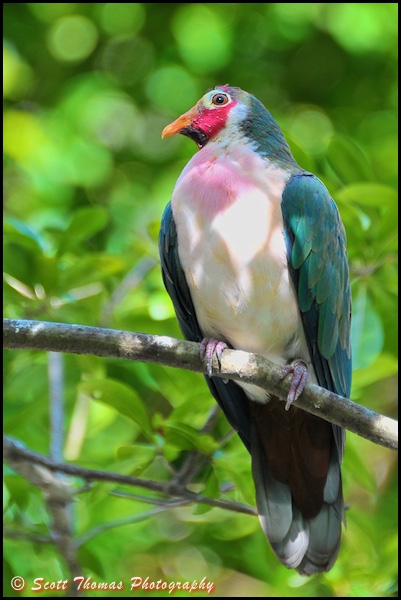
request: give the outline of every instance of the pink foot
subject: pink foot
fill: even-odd
[[[225,342],[216,340],[212,338],[204,338],[200,344],[200,358],[205,361],[207,369],[207,373],[210,379],[212,376],[212,371],[213,355],[215,354],[217,358],[220,368],[221,366],[221,359],[223,351],[229,347]]]
[[[288,411],[293,402],[298,398],[304,389],[306,385],[308,377],[308,373],[306,364],[302,360],[298,360],[282,368],[280,374],[280,379],[284,379],[288,374],[292,373],[292,379],[291,384],[287,398],[285,409]]]

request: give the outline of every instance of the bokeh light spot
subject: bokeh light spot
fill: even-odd
[[[274,3],[270,5],[266,4],[266,11],[268,15],[270,10],[277,15],[277,21],[276,26],[280,33],[280,36],[284,36],[286,39],[295,41],[305,39],[310,28],[312,22],[322,9],[321,3]]]
[[[18,99],[24,95],[32,80],[32,70],[28,64],[24,62],[14,48],[3,42],[3,97],[10,99]]]
[[[102,144],[114,150],[118,150],[130,144],[131,132],[137,122],[141,119],[141,115],[129,98],[116,93],[107,93],[103,92],[96,95],[89,99],[82,108],[80,119],[84,131],[86,131],[98,141]]]
[[[392,46],[397,47],[397,4],[385,3],[381,5],[374,3],[331,3],[327,4],[326,27],[340,44],[350,52],[359,53],[371,50],[378,52],[383,51]]]
[[[150,78],[146,86],[146,90],[149,100],[157,105],[164,110],[171,109],[172,112],[177,111],[186,111],[197,101],[200,94],[194,79],[186,70],[179,66],[164,67],[156,71]]]
[[[114,81],[125,86],[131,85],[140,81],[147,76],[153,67],[154,59],[154,50],[152,44],[146,39],[138,37],[135,38],[122,36],[117,38],[113,38],[105,47],[100,58],[100,65]]]
[[[98,36],[96,27],[91,20],[84,16],[80,15],[73,15],[60,18],[54,23],[49,32],[48,39],[48,47],[50,52],[57,60],[69,62],[75,62],[83,60],[91,54],[96,45]]]
[[[44,22],[50,22],[59,17],[75,12],[76,8],[76,3],[27,3],[26,5],[37,18]]]
[[[5,153],[17,160],[23,162],[37,155],[37,149],[46,144],[46,135],[38,118],[33,115],[23,111],[10,110],[5,112],[3,120],[3,148]]]
[[[318,109],[313,107],[303,107],[296,110],[289,119],[288,129],[291,135],[304,149],[312,154],[318,154],[324,152],[327,146],[329,138],[333,131],[332,123],[325,113]]]
[[[108,3],[98,5],[100,8],[100,17],[102,28],[108,33],[112,35],[116,35],[124,33],[129,33],[132,35],[139,31],[144,23],[145,19],[145,10],[142,4],[138,3]]]
[[[208,6],[197,4],[188,4],[179,8],[172,22],[173,33],[177,41],[179,50],[184,61],[195,71],[199,73],[213,72],[223,67],[229,62],[231,55],[231,30],[223,20],[213,9]]]

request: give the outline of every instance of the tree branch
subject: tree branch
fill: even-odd
[[[35,485],[43,487],[41,482],[37,479],[35,469],[33,477],[24,465],[29,465],[32,471],[32,464],[39,466],[35,468],[48,472],[61,472],[71,476],[82,478],[88,481],[102,481],[140,487],[166,495],[172,496],[190,502],[202,503],[208,505],[246,514],[257,515],[256,511],[252,508],[240,503],[209,498],[186,489],[183,485],[175,482],[146,480],[141,478],[100,470],[86,468],[62,462],[56,462],[47,457],[28,449],[19,441],[9,436],[3,436],[3,456],[10,466]],[[57,478],[57,485],[62,484]],[[175,504],[169,504],[171,509]],[[68,487],[68,494],[72,493]]]
[[[27,320],[4,319],[4,336],[3,347],[11,349],[26,349],[85,354],[148,362],[205,373],[205,366],[199,356],[199,344],[164,336],[149,335],[109,329]],[[310,383],[305,388],[295,405],[333,423],[341,426],[373,442],[394,450],[398,450],[398,424],[395,420],[379,414],[349,400]],[[213,367],[213,375],[227,379],[255,384],[285,401],[289,388],[289,382],[279,379],[280,368],[264,358],[254,354],[232,350],[224,350],[220,368],[216,361]]]

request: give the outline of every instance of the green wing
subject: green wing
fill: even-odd
[[[350,339],[351,307],[351,298],[345,232],[337,207],[325,186],[314,175],[304,172],[292,176],[287,184],[283,194],[282,206],[289,268],[297,294],[302,321],[314,368],[320,386],[346,397],[350,396],[352,369]]]

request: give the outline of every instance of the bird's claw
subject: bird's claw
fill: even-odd
[[[200,344],[200,356],[201,360],[205,361],[208,377],[211,378],[212,376],[213,354],[217,357],[219,368],[221,368],[221,360],[223,351],[229,347],[225,342],[216,340],[212,338],[204,338]]]
[[[279,377],[280,379],[284,379],[288,374],[292,373],[292,378],[291,385],[289,390],[285,407],[285,410],[288,411],[293,402],[300,396],[306,385],[308,377],[308,372],[306,364],[301,360],[297,360],[292,363],[287,365],[281,369]]]

